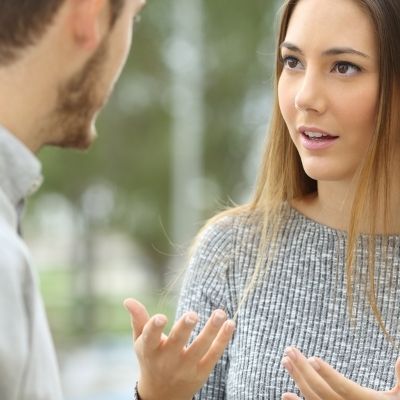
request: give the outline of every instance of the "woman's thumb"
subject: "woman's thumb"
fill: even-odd
[[[133,330],[133,336],[135,341],[142,333],[144,327],[147,322],[150,318],[145,306],[138,301],[134,299],[129,298],[123,302],[124,306],[129,312],[131,316],[131,322]]]

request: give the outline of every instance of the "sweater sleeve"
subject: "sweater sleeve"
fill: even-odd
[[[213,311],[218,308],[224,309],[230,319],[234,315],[228,296],[229,290],[227,276],[232,258],[232,217],[225,217],[206,228],[198,240],[187,270],[180,295],[176,317],[180,318],[186,311],[195,311],[199,316],[199,321],[195,328],[191,337],[190,342],[198,335]],[[214,369],[205,385],[195,396],[195,400],[225,400],[225,388],[229,363],[229,345]]]

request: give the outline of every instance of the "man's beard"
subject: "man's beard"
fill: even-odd
[[[51,114],[42,127],[41,135],[49,138],[46,144],[64,147],[82,149],[87,149],[96,137],[96,130],[94,125],[97,114],[106,102],[108,94],[102,81],[102,75],[107,55],[108,41],[104,41],[82,69],[66,82],[59,87],[56,106]]]

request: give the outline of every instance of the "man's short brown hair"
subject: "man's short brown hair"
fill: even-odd
[[[19,53],[22,49],[34,44],[39,39],[53,19],[59,9],[65,0],[0,0],[0,65],[10,64],[18,58]],[[114,24],[121,10],[125,0],[109,0],[111,8],[111,26]]]

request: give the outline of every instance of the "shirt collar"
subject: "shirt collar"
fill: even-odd
[[[40,186],[43,180],[41,172],[41,165],[39,161],[33,153],[15,136],[0,125],[0,187],[4,192],[14,206],[17,207],[27,197],[35,192]]]

